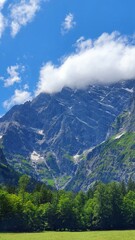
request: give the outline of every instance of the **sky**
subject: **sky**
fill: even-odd
[[[130,79],[135,79],[135,1],[133,0],[53,0],[0,0],[0,117],[14,105],[23,103],[31,99],[42,92],[53,93],[61,91],[63,87],[68,87],[81,89],[86,87],[90,84],[105,84]]]

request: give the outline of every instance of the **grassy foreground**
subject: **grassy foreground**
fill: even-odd
[[[0,234],[0,240],[64,240],[62,239],[67,240],[134,240],[135,238],[135,231],[104,231],[102,232],[79,232],[75,233],[67,232],[52,232],[36,233],[32,233],[14,234],[15,233],[7,234],[9,233]]]

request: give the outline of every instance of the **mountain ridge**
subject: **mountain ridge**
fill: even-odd
[[[72,90],[68,88],[64,89],[59,93],[51,95],[42,93],[34,99],[23,104],[24,105],[15,106],[4,116],[0,120],[0,140],[4,150],[4,153],[10,165],[15,167],[13,168],[19,172],[25,173],[40,180],[56,186],[58,188],[63,188],[69,184],[76,174],[81,163],[77,160],[77,156],[81,155],[85,151],[94,147],[100,144],[111,136],[112,129],[112,125],[119,115],[130,106],[133,98],[133,90],[135,85],[134,81],[129,81],[107,86],[91,86],[87,89],[83,90]]]

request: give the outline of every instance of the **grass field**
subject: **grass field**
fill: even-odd
[[[29,233],[17,234],[11,233],[13,234],[9,234],[3,233],[5,234],[0,234],[0,240],[135,240],[135,231],[104,231],[102,232],[81,232],[77,233],[63,232],[53,232],[35,233]]]

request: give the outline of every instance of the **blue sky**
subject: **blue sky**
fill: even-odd
[[[113,46],[115,45],[116,55],[109,59],[110,63],[114,63],[112,59],[117,58],[117,62],[122,62],[124,67],[119,69],[119,73],[115,74],[114,81],[122,80],[127,78],[132,79],[135,77],[134,66],[130,70],[131,60],[134,64],[135,59],[133,58],[134,50],[135,18],[134,10],[135,10],[135,0],[79,0],[51,0],[47,1],[41,0],[0,0],[0,115],[2,115],[15,104],[23,103],[26,100],[30,99],[34,96],[42,91],[51,92],[60,91],[65,86],[82,88],[97,79],[97,81],[101,81],[100,76],[96,75],[92,70],[88,72],[82,65],[82,59],[85,59],[86,63],[90,63],[92,69],[95,68],[96,64],[100,65],[100,61],[96,60],[96,55],[99,60],[99,53],[104,49],[105,60],[107,60],[107,48],[110,54]],[[111,69],[104,65],[100,74],[105,79],[109,79],[108,81],[113,82]],[[76,72],[71,69],[73,65],[77,69],[80,69],[80,63],[82,68],[81,74],[78,70]],[[122,55],[123,48],[126,55]],[[91,57],[94,50],[94,58]],[[102,34],[107,32],[107,36]],[[101,74],[106,71],[106,75]],[[82,82],[85,77],[86,81]],[[94,61],[95,65],[91,64]],[[120,33],[113,33],[117,31]]]

